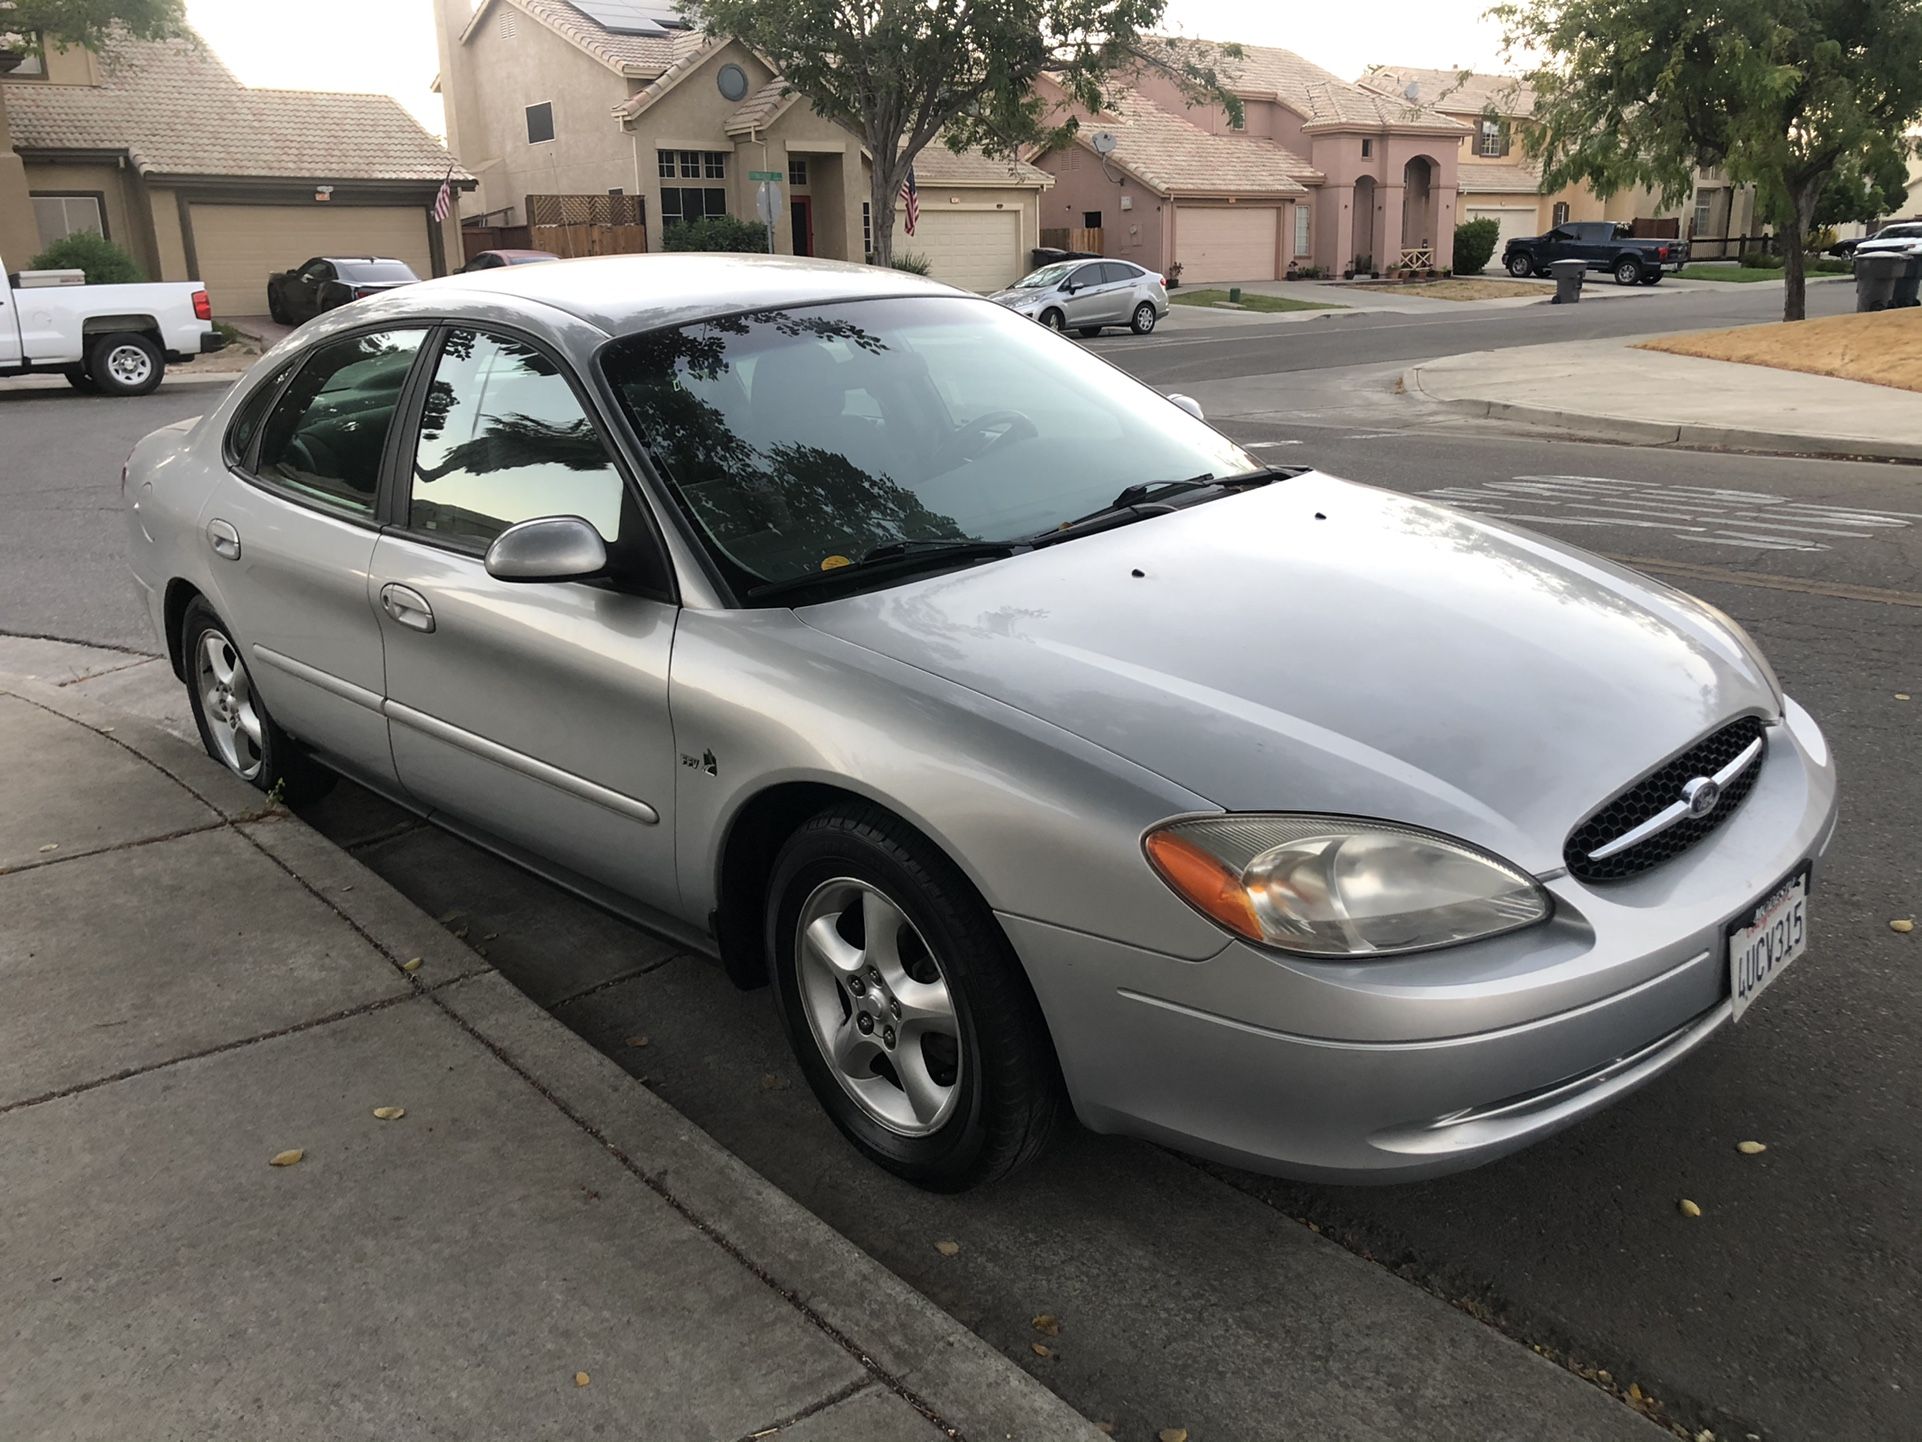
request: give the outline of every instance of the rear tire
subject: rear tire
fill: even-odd
[[[1099,336],[1103,328],[1100,326],[1084,326],[1078,328],[1077,333],[1084,338],[1093,338]]]
[[[1145,301],[1138,304],[1133,313],[1130,324],[1131,331],[1138,335],[1146,335],[1152,333],[1158,319],[1154,305]]]
[[[1613,272],[1616,283],[1622,286],[1630,286],[1642,283],[1643,277],[1643,269],[1640,263],[1633,259],[1626,258],[1617,262]]]
[[[180,638],[192,711],[200,737],[210,757],[248,784],[293,804],[315,799],[332,789],[336,776],[311,758],[275,723],[254,687],[240,647],[222,621],[202,597],[191,599],[182,617]]]
[[[149,394],[159,386],[165,367],[165,357],[159,346],[149,336],[128,332],[106,334],[92,344],[87,365],[87,373],[102,393],[119,396],[137,396]]]
[[[1531,258],[1524,254],[1519,253],[1509,257],[1504,264],[1512,276],[1521,279],[1531,278],[1534,274],[1534,266]]]
[[[1057,308],[1052,307],[1042,312],[1039,318],[1043,325],[1058,332],[1065,332],[1066,326],[1064,313]]]
[[[1007,1175],[1042,1151],[1063,1116],[1064,1094],[1048,1030],[1018,960],[989,910],[957,868],[928,841],[892,814],[866,803],[849,803],[817,814],[787,841],[776,858],[767,895],[766,934],[774,996],[799,1064],[822,1106],[852,1144],[877,1165],[931,1191],[956,1192]]]

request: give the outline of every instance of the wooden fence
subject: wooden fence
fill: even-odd
[[[565,258],[599,255],[643,253],[648,250],[643,197],[596,194],[529,194],[524,197],[524,213],[528,223],[514,226],[462,226],[464,261],[489,249],[530,249],[547,251]]]
[[[1104,254],[1104,231],[1098,228],[1043,228],[1039,235],[1040,246],[1045,249],[1056,249],[1074,252],[1085,252],[1097,255]]]
[[[596,194],[527,194],[524,199],[524,216],[531,227],[593,225],[618,227],[641,226],[645,224],[644,200],[641,196]]]

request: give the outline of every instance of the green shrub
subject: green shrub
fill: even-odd
[[[1806,260],[1806,270],[1811,273],[1834,274],[1850,274],[1854,270],[1851,260],[1829,256],[1812,256]]]
[[[729,215],[717,215],[670,225],[663,230],[662,244],[665,251],[682,251],[767,253],[768,249],[768,228],[760,221],[745,221]]]
[[[1483,271],[1495,253],[1500,231],[1499,222],[1493,218],[1483,217],[1458,224],[1454,233],[1452,268],[1456,274],[1474,274]]]
[[[923,255],[904,253],[894,257],[891,263],[893,269],[927,277],[931,271],[931,259]]]
[[[53,243],[28,263],[27,270],[81,269],[85,272],[86,282],[93,285],[137,283],[145,279],[140,267],[128,253],[96,232],[82,230]]]
[[[1781,269],[1785,265],[1782,257],[1766,252],[1751,251],[1741,254],[1737,260],[1740,267],[1746,269]]]

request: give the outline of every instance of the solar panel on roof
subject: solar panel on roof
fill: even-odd
[[[666,36],[669,26],[663,23],[663,12],[671,12],[671,7],[664,5],[658,0],[568,0],[572,6],[612,33],[647,36]]]

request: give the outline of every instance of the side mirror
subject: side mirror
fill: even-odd
[[[1059,288],[1061,294],[1066,295],[1071,295],[1077,292],[1079,288],[1075,282],[1064,282]]]
[[[1170,393],[1167,397],[1172,403],[1198,420],[1205,420],[1202,408],[1198,402],[1188,395],[1177,393]]]
[[[576,516],[555,516],[524,521],[508,528],[497,537],[485,554],[485,569],[493,579],[511,582],[549,582],[593,579],[606,573],[609,563],[605,543],[591,524]]]

